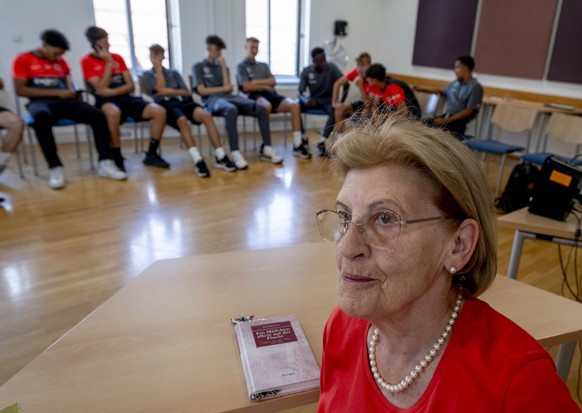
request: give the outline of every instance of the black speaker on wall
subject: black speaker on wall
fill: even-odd
[[[340,20],[336,20],[334,23],[334,35],[337,36],[346,36],[347,34],[347,25],[348,25],[347,21]]]

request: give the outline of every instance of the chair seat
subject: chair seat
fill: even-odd
[[[326,111],[322,109],[318,108],[307,108],[309,109],[305,109],[303,113],[305,113],[311,115],[321,115],[326,116],[330,114]]]
[[[78,123],[70,119],[60,119],[53,125],[56,126],[73,126],[78,124]],[[34,119],[30,114],[26,114],[22,116],[23,121],[29,126],[35,125],[34,124]]]
[[[522,159],[526,160],[527,161],[536,165],[543,165],[544,162],[548,157],[553,155],[552,153],[548,152],[539,152],[537,153],[531,153],[522,155]]]
[[[525,149],[523,146],[512,145],[489,139],[484,140],[466,140],[465,143],[471,148],[478,151],[500,155],[521,151]]]

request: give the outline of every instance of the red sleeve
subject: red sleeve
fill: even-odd
[[[349,82],[350,81],[354,81],[355,78],[359,76],[359,74],[356,68],[355,68],[347,74],[345,75]]]
[[[16,57],[13,62],[13,66],[12,75],[13,78],[22,78],[26,79],[30,78],[28,70],[30,66],[28,56],[28,54],[21,54]]]
[[[567,387],[560,377],[556,375],[555,368],[551,360],[545,358],[531,361],[523,365],[517,372],[511,381],[505,394],[504,412],[517,412],[540,413],[550,412],[571,413],[579,413],[580,410],[574,401]],[[546,395],[543,397],[532,397],[532,395],[542,395]]]

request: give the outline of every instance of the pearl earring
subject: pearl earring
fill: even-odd
[[[455,274],[457,270],[457,268],[456,267],[452,265],[452,266],[449,267],[449,271],[451,274]]]

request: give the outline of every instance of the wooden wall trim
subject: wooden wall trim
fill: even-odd
[[[555,103],[565,105],[570,105],[578,107],[582,107],[582,99],[578,98],[560,96],[543,94],[507,89],[484,86],[484,92],[485,96],[493,97],[500,97],[531,101],[545,103]],[[411,85],[420,85],[430,87],[444,88],[450,81],[445,81],[434,79],[418,77],[393,73],[388,74]]]

